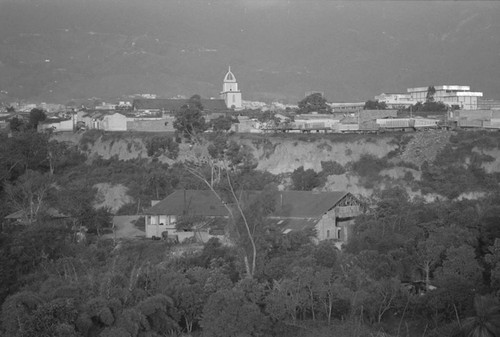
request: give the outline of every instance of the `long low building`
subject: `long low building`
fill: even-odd
[[[448,114],[448,118],[452,120],[464,119],[471,120],[483,120],[500,119],[500,110],[493,110],[491,109],[485,110],[460,110],[450,111]]]
[[[265,219],[267,223],[284,234],[299,230],[313,230],[316,234],[316,241],[333,240],[341,244],[347,242],[351,234],[354,220],[362,211],[362,206],[360,201],[350,193],[346,192],[283,191],[275,193],[276,210]],[[214,192],[207,190],[178,190],[168,196],[164,200],[157,202],[149,209],[144,212],[146,223],[146,238],[175,236],[180,240],[191,237],[210,239],[210,223],[215,222],[220,223],[229,220],[229,213],[225,206],[234,207],[233,203],[223,204]],[[259,197],[260,191],[245,191],[242,196],[248,200]],[[216,235],[220,234],[219,227]]]
[[[134,112],[140,112],[153,114],[156,113],[160,113],[164,114],[173,113],[178,110],[189,101],[186,99],[134,99],[132,105]],[[201,104],[203,107],[205,112],[224,112],[230,110],[226,106],[224,99],[201,99]]]

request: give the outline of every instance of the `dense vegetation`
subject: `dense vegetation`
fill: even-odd
[[[498,138],[484,133],[458,134],[451,139],[451,145],[432,162],[422,166],[422,180],[412,182],[451,199],[430,202],[410,197],[404,189],[388,189],[375,195],[364,214],[357,219],[351,238],[342,251],[333,242],[311,243],[310,232],[294,232],[283,235],[264,219],[274,208],[271,196],[279,177],[255,170],[256,160],[248,147],[240,145],[225,133],[210,136],[210,163],[162,164],[156,158],[124,161],[115,158],[87,160],[76,147],[52,141],[47,135],[24,131],[2,139],[0,147],[2,189],[3,213],[23,208],[28,226],[5,226],[0,236],[0,275],[1,329],[6,336],[162,336],[183,333],[211,336],[372,336],[382,331],[397,336],[466,336],[469,331],[491,332],[488,336],[498,335],[500,284],[500,193],[496,174],[485,172],[480,164],[493,161],[486,151],[498,147]],[[205,180],[214,182],[220,191],[248,189],[261,190],[259,199],[244,205],[243,213],[253,229],[251,236],[256,249],[253,254],[248,236],[241,235],[242,218],[236,216],[233,230],[238,234],[235,246],[225,246],[213,239],[203,246],[184,245],[174,246],[162,241],[117,242],[102,240],[99,235],[109,226],[109,210],[91,207],[97,196],[93,186],[100,182],[126,185],[135,202],[124,207],[120,212],[132,214],[152,199],[161,199],[176,188],[208,188],[204,182],[190,172],[194,168]],[[348,173],[362,177],[366,184],[377,185],[380,171],[395,165],[393,159],[362,156],[360,160],[343,166],[334,161],[322,162],[322,173],[299,167],[290,177],[296,189],[309,189],[323,185],[327,176]],[[52,221],[47,212],[53,206],[74,218],[70,225]],[[474,201],[452,199],[457,193],[473,189],[484,192],[483,198]],[[169,151],[167,138],[153,141],[158,151]],[[254,257],[257,264],[249,275],[244,259]],[[79,240],[78,229],[84,226],[90,230],[87,240]],[[213,171],[214,167],[225,168],[222,172]]]

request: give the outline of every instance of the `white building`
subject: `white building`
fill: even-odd
[[[234,75],[231,71],[230,66],[224,79],[222,92],[220,94],[221,98],[224,99],[227,108],[233,108],[237,110],[243,108],[242,101],[242,94],[240,90],[238,90],[238,83],[237,83]]]
[[[126,131],[127,129],[127,117],[119,113],[115,113],[111,115],[106,115],[101,118],[99,129],[100,129],[108,131]]]
[[[456,105],[461,109],[466,110],[474,110],[478,109],[478,98],[483,96],[483,92],[471,92],[469,86],[447,85],[441,85],[439,86],[434,86],[435,92],[433,96],[435,102],[442,102],[447,105],[451,106]],[[421,103],[426,102],[427,98],[429,87],[417,87],[415,88],[408,88],[407,91],[410,95],[411,99]]]
[[[74,124],[73,119],[62,120],[60,119],[48,119],[46,120],[41,122],[38,126],[38,130],[39,132],[47,130],[51,130],[55,132],[72,131],[73,131],[74,127]]]
[[[382,93],[382,94],[374,97],[377,101],[381,103],[385,103],[388,108],[406,108],[417,103],[417,101],[413,99],[409,93]]]

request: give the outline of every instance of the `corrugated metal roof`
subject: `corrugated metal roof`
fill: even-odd
[[[276,210],[271,216],[282,218],[319,218],[332,208],[348,194],[348,192],[326,192],[304,191],[281,191],[275,194]],[[180,215],[185,214],[211,216],[227,216],[228,213],[225,207],[213,192],[209,190],[179,190],[174,192],[158,203],[146,211],[145,214],[152,215]],[[260,191],[247,191],[243,194],[243,199],[250,200],[260,195]]]
[[[272,218],[270,219],[266,219],[266,224],[271,227],[280,229],[284,234],[287,234],[294,231],[299,231],[307,229],[313,229],[319,220],[318,218],[310,219],[305,218],[297,219],[284,219]]]
[[[228,212],[224,206],[214,193],[210,190],[177,190],[149,209],[143,212],[148,215],[187,215],[214,216],[227,216]]]
[[[320,217],[333,207],[349,193],[344,191],[334,192],[297,191],[280,191],[276,196],[276,210],[272,216],[294,218],[315,218]]]

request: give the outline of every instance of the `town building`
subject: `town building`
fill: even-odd
[[[49,131],[49,130],[55,132],[73,131],[74,127],[74,123],[73,119],[69,119],[51,118],[52,119],[47,119],[39,123],[37,129],[38,132]]]
[[[500,100],[496,99],[478,99],[478,109],[481,110],[500,110]]]
[[[139,99],[134,99],[132,105],[133,111],[137,113],[161,115],[169,114],[173,114],[189,101],[186,99],[146,99],[143,98]],[[201,98],[201,104],[205,113],[211,113],[228,111],[224,99],[205,99]]]
[[[242,99],[242,93],[238,88],[238,84],[234,75],[231,71],[230,66],[224,78],[222,91],[220,94],[221,98],[223,99],[225,103],[227,108],[236,109],[234,110],[239,110],[243,108]]]
[[[363,109],[365,104],[365,102],[349,102],[341,103],[337,102],[333,102],[331,103],[327,103],[327,104],[332,110],[332,112],[337,113],[351,113],[356,112]]]
[[[351,194],[347,192],[284,191],[276,192],[275,199],[276,210],[266,218],[267,225],[279,231],[285,235],[293,231],[312,230],[315,234],[314,240],[317,242],[325,240],[333,240],[340,245],[346,242],[351,234],[355,218],[363,212],[361,202]],[[229,204],[224,205],[215,193],[209,190],[178,190],[173,193],[163,200],[156,203],[149,209],[145,211],[146,238],[176,236],[180,241],[191,236],[204,241],[212,236],[221,234],[220,224],[228,222],[229,214],[226,205],[236,210],[235,205]],[[256,191],[246,191],[241,194],[244,200],[248,201],[259,197],[260,193]],[[189,219],[192,223],[192,227],[188,230],[178,228],[183,219]],[[216,223],[220,226],[215,229],[215,233],[211,231],[211,223]]]
[[[469,86],[449,85],[440,85],[438,86],[434,86],[435,91],[432,95],[434,102],[441,102],[451,107],[456,106],[463,110],[474,110],[478,109],[478,98],[483,96],[483,92],[471,92]],[[408,88],[407,91],[410,96],[411,100],[424,103],[428,98],[430,87],[417,87],[413,88]]]
[[[376,101],[386,104],[387,108],[394,109],[398,109],[407,108],[412,105],[416,104],[419,101],[412,99],[411,94],[407,93],[382,93],[382,94],[374,97]]]
[[[108,131],[127,131],[127,118],[125,115],[118,113],[114,113],[112,114],[108,114],[103,116],[100,120],[100,129]]]

